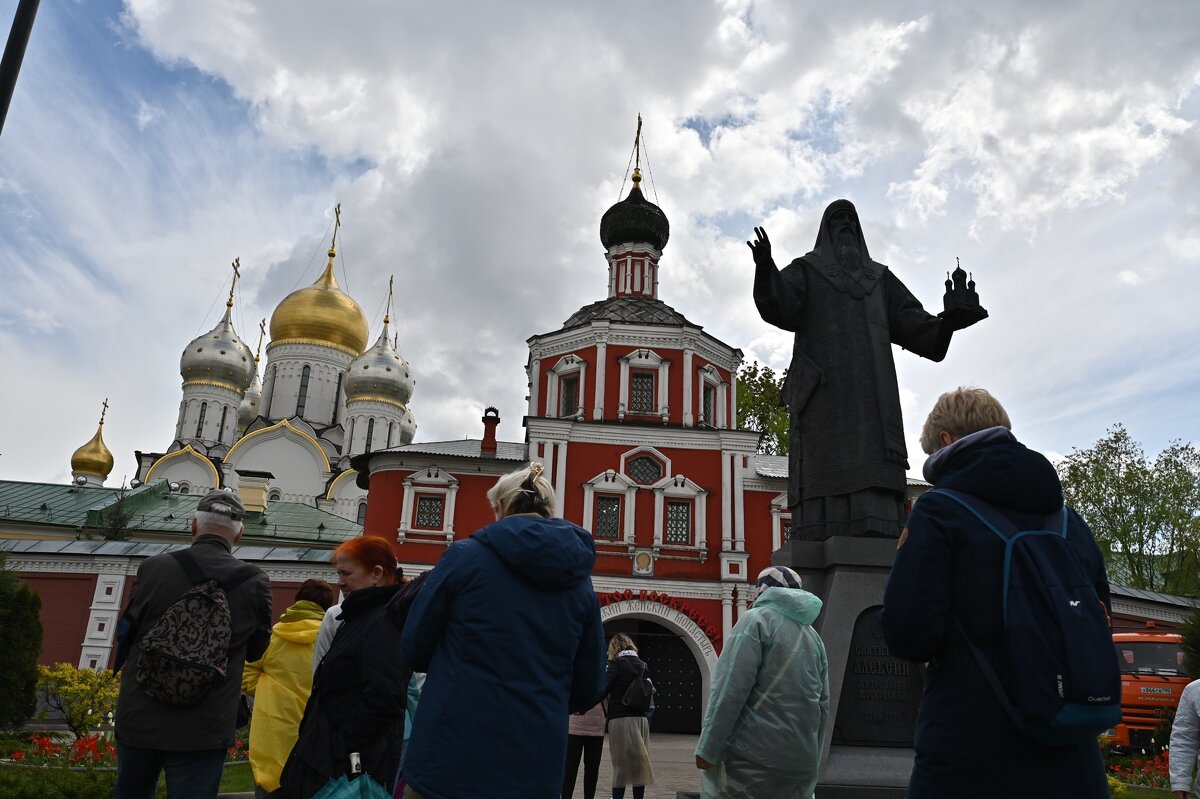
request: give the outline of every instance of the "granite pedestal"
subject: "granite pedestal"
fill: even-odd
[[[877,617],[896,550],[896,539],[836,537],[821,541],[788,541],[772,558],[773,564],[791,567],[801,575],[806,589],[820,596],[825,605],[814,625],[825,643],[829,664],[831,723],[825,731],[818,796],[824,799],[859,796],[874,799],[903,799],[913,765],[913,735],[923,678],[918,666],[891,657],[884,644]]]

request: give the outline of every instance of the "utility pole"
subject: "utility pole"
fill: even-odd
[[[19,0],[18,5],[0,66],[0,133],[2,131],[38,8],[40,0]]]

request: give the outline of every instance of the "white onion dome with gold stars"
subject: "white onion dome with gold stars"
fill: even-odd
[[[103,422],[102,418],[92,439],[76,450],[71,457],[71,469],[73,474],[91,475],[106,479],[112,470],[115,462],[113,455],[104,443],[102,434]]]
[[[256,374],[254,355],[248,347],[236,334],[231,319],[232,301],[230,301],[222,318],[214,328],[193,340],[182,353],[180,363],[180,372],[185,384],[191,381],[216,383],[243,395],[251,384]]]
[[[383,330],[376,344],[353,361],[348,368],[343,386],[347,402],[373,400],[405,406],[413,394],[415,383],[409,365],[394,348],[389,336],[389,318],[385,316]]]
[[[315,284],[291,293],[277,306],[270,319],[270,334],[273,345],[286,343],[326,344],[359,356],[366,349],[369,332],[367,320],[360,306],[339,287],[334,275],[335,250],[330,247],[328,264]]]

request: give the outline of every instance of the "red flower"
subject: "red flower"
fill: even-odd
[[[11,757],[13,761],[19,762],[24,760],[27,754],[23,751],[15,751],[11,753]]]

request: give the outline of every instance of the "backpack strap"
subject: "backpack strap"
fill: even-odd
[[[196,561],[190,547],[170,553],[180,566],[184,572],[192,586],[211,579],[216,581],[227,594],[240,585],[257,575],[257,569],[246,563],[227,580],[216,580],[205,575]]]
[[[925,493],[941,494],[952,499],[964,507],[1003,540],[1007,541],[1022,530],[1005,513],[989,503],[971,494],[952,489],[935,488]],[[1068,518],[1065,503],[1062,508],[1047,515],[1043,523],[1043,529],[1057,532],[1061,537],[1066,538]]]
[[[954,616],[955,627],[966,642],[982,673],[992,690],[993,694],[1011,720],[1019,727],[1024,723],[1019,711],[1013,706],[1003,685],[998,675],[980,648],[968,636],[959,618]]]

